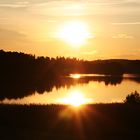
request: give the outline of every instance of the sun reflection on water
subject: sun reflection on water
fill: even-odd
[[[65,104],[70,105],[74,107],[80,107],[81,105],[88,104],[92,102],[93,102],[93,100],[85,97],[84,94],[81,94],[83,93],[77,90],[75,91],[74,91],[70,93],[69,94],[69,95],[65,97],[58,100],[59,103],[61,104]]]
[[[79,74],[71,74],[70,77],[76,79],[78,79],[82,76]]]

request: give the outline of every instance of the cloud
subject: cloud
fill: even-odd
[[[140,25],[140,24],[139,20],[138,22],[116,22],[110,24],[114,25]]]
[[[98,6],[99,4],[99,6],[106,5],[122,5],[126,6],[124,5],[129,6],[139,6],[140,2],[140,1],[136,0],[85,0],[87,1],[81,0],[60,0],[62,1],[58,0],[46,0],[48,1],[44,0],[39,0],[41,1],[37,0],[27,0],[31,2],[29,3],[34,3],[42,5],[45,5],[49,3],[55,3],[66,4],[77,3],[81,4],[79,3],[83,4],[81,3],[88,5],[94,5]]]
[[[34,14],[44,15],[57,16],[76,16],[87,15],[106,14],[113,14],[118,13],[116,14],[126,11],[123,9],[130,7],[132,12],[132,10],[135,11],[140,8],[140,2],[137,1],[139,0],[85,0],[87,1],[81,0],[24,0],[20,1],[16,0],[1,0],[0,4],[0,8],[9,8],[13,9],[26,8],[28,9],[28,12],[30,12]],[[137,7],[139,8],[136,8]]]
[[[87,1],[81,0],[24,0],[20,1],[14,0],[1,0],[0,4],[1,3],[2,4],[8,4],[15,5],[13,4],[21,5],[25,5],[30,3],[31,4],[41,5],[40,6],[46,5],[50,3],[55,4],[61,4],[61,5],[65,4],[69,4],[73,3],[73,4],[75,3],[76,5],[76,3],[89,5],[93,4],[91,5],[101,5],[99,6],[106,5],[116,5],[125,4],[125,5],[127,4],[131,6],[136,5],[137,7],[140,3],[138,0],[85,0]]]
[[[140,1],[138,0],[123,0],[122,6],[129,7],[139,7],[140,5]]]
[[[116,34],[118,35],[113,35],[112,38],[117,39],[133,39],[134,37],[130,35],[124,34]]]
[[[0,3],[0,8],[24,8],[28,6],[29,4],[29,2],[27,1],[23,1],[21,2],[17,2],[7,3],[9,2],[5,3]]]
[[[80,3],[76,1],[71,1],[67,0],[69,1],[63,0],[65,1],[49,1],[42,3],[32,4],[28,10],[32,13],[44,15],[54,16],[58,16],[73,15],[83,15],[84,13],[85,6],[82,1],[81,3]]]
[[[8,42],[20,41],[25,39],[26,37],[26,35],[16,31],[5,29],[0,29],[0,40],[1,44],[3,42],[7,43],[5,42],[9,43]]]
[[[23,50],[25,51],[29,50],[33,50],[32,45],[33,45],[31,40],[28,38],[27,34],[23,33],[19,31],[7,29],[5,27],[5,29],[1,27],[0,30],[0,49],[9,50],[14,50],[19,51]]]
[[[39,14],[57,16],[55,15],[66,16],[76,16],[87,15],[104,14],[112,14],[125,12],[124,8],[128,8],[129,7],[125,5],[129,5],[131,9],[131,11],[137,11],[136,6],[138,6],[139,2],[130,0],[111,0],[113,1],[107,0],[86,0],[88,1],[80,0],[60,0],[62,1],[56,0],[50,0],[44,1],[46,0],[38,1],[34,2],[30,0],[30,5],[29,10],[33,13]],[[138,8],[139,10],[139,7]]]

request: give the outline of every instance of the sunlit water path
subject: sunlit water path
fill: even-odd
[[[106,103],[119,102],[123,102],[123,101],[128,94],[136,90],[140,93],[140,84],[139,80],[136,80],[130,79],[134,77],[132,76],[126,75],[124,76],[125,78],[119,81],[118,79],[114,81],[115,77],[111,77],[110,81],[105,79],[100,78],[105,76],[101,75],[93,75],[96,76],[90,75],[82,75],[76,74],[74,75],[70,75],[69,79],[70,78],[75,81],[74,84],[68,85],[67,84],[64,86],[57,88],[54,86],[49,92],[45,91],[45,92],[41,94],[36,91],[37,92],[30,94],[32,95],[25,96],[21,98],[12,99],[8,99],[6,96],[4,100],[1,100],[1,103],[16,104],[59,104],[57,103],[64,104],[71,104],[77,106],[81,104],[96,103]],[[86,82],[86,76],[89,77],[93,77]],[[82,82],[78,82],[78,80],[82,80]]]

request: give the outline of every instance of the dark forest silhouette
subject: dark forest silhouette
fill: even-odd
[[[79,60],[75,58],[69,58],[59,57],[55,58],[43,57],[36,57],[32,55],[22,53],[14,52],[5,52],[1,49],[0,54],[0,100],[4,100],[2,99],[6,98],[10,99],[15,98],[21,98],[32,94],[36,92],[36,91],[41,94],[45,92],[45,91],[50,92],[54,87],[58,89],[61,87],[66,87],[68,88],[73,85],[80,84],[88,83],[90,81],[104,82],[106,86],[107,85],[114,85],[119,84],[123,81],[122,73],[128,73],[139,74],[140,70],[140,60],[103,60],[89,61]],[[72,73],[87,73],[106,74],[106,76],[85,77],[75,80],[67,76]],[[139,77],[132,77],[127,79],[133,80],[139,83],[140,79]]]
[[[5,52],[2,50],[0,50],[0,63],[1,67],[0,70],[1,74],[10,78],[19,78],[24,77],[23,79],[24,81],[25,77],[30,79],[31,78],[36,78],[41,79],[42,77],[45,78],[49,78],[49,76],[53,76],[67,75],[73,73],[92,73],[97,74],[116,75],[121,75],[125,73],[134,74],[140,74],[140,60],[126,60],[120,59],[100,60],[89,61],[85,60],[80,60],[76,58],[72,58],[58,57],[54,58],[46,57],[35,57],[35,55],[26,54],[22,53],[14,52]]]

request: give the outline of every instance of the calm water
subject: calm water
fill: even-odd
[[[12,93],[10,95],[10,93],[4,96],[6,97],[1,97],[1,102],[3,103],[14,104],[12,103],[21,104],[30,104],[34,103],[41,104],[48,104],[65,103],[69,103],[69,101],[77,100],[76,97],[79,100],[82,100],[82,103],[107,103],[118,102],[122,102],[128,94],[136,90],[140,93],[140,78],[136,76],[132,75],[125,75],[122,77],[115,77],[100,75],[87,75],[83,74],[85,75],[71,75],[67,77],[62,77],[61,80],[53,82],[50,80],[49,84],[50,85],[46,84],[47,88],[45,90],[44,87],[43,87],[37,90],[25,90],[22,87],[21,90],[17,90],[20,87],[17,87],[16,91],[15,91],[16,95],[12,97]],[[24,91],[21,91],[26,93],[18,97],[18,93],[16,93],[18,91],[19,93],[22,89]],[[14,93],[14,89],[12,92]]]

